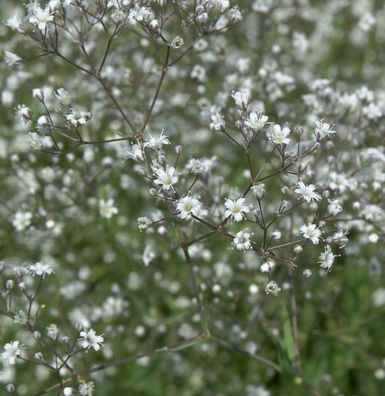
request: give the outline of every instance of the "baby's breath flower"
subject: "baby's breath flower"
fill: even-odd
[[[297,188],[295,191],[300,197],[302,199],[308,203],[312,202],[313,200],[316,201],[320,200],[322,198],[319,194],[315,192],[316,187],[312,184],[306,185],[301,181],[297,183]]]
[[[235,249],[244,251],[252,248],[251,235],[251,234],[247,232],[242,230],[237,233],[233,239],[232,244],[232,245]]]
[[[178,174],[175,169],[175,168],[171,166],[167,166],[165,169],[159,168],[155,169],[154,173],[156,178],[154,179],[154,183],[160,186],[160,188],[164,190],[168,190],[172,188],[178,181]]]
[[[318,244],[319,242],[320,237],[322,233],[320,229],[314,224],[309,223],[311,224],[303,225],[300,227],[300,231],[306,239],[310,239],[313,244]]]
[[[54,273],[52,266],[47,263],[41,262],[36,262],[35,264],[31,264],[28,266],[28,270],[31,275],[40,277],[44,279],[46,275],[50,275]]]
[[[91,348],[95,351],[99,351],[101,346],[103,346],[104,339],[103,335],[97,335],[95,331],[96,330],[90,329],[88,330],[84,330],[80,332],[80,336],[81,338],[79,340],[81,347],[86,349],[87,351]]]
[[[32,213],[27,211],[26,212],[18,211],[14,216],[12,222],[13,225],[17,231],[23,231],[30,226],[32,218]]]
[[[102,199],[99,202],[99,211],[101,216],[107,219],[111,219],[110,218],[118,213],[118,209],[115,205],[114,200],[110,198],[106,200]]]
[[[335,257],[336,257],[331,250],[330,246],[328,245],[327,245],[324,251],[320,254],[319,259],[320,267],[325,270],[329,272],[334,262]]]
[[[291,140],[288,137],[290,133],[290,129],[287,127],[281,128],[281,126],[277,124],[275,124],[270,134],[270,138],[272,142],[278,145],[282,145],[282,144],[286,145],[290,143]]]
[[[13,341],[4,345],[4,352],[2,352],[1,356],[1,360],[2,360],[4,365],[7,366],[15,365],[16,364],[16,360],[20,355],[21,357],[21,350],[23,347],[20,343],[19,341]]]
[[[225,202],[225,206],[227,209],[225,212],[225,216],[228,217],[232,217],[233,220],[238,222],[242,220],[244,216],[244,214],[246,214],[250,212],[250,210],[249,206],[245,203],[246,199],[242,197],[236,200],[235,201],[228,198],[227,198]]]

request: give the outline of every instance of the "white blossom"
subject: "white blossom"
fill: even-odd
[[[308,203],[315,201],[318,201],[322,198],[319,194],[315,192],[316,188],[313,184],[306,185],[301,181],[297,183],[297,188],[295,191],[300,197],[302,199]]]
[[[27,211],[26,212],[18,211],[20,212],[16,212],[13,218],[12,223],[16,230],[19,231],[23,231],[31,225],[32,215],[32,213]]]
[[[114,199],[110,198],[106,200],[104,199],[99,200],[99,210],[100,214],[103,218],[110,219],[110,218],[118,213],[118,209],[115,205]]]
[[[329,245],[327,245],[324,251],[320,254],[319,259],[320,267],[325,270],[329,272],[334,262],[336,256],[333,253]]]
[[[15,365],[18,357],[21,356],[21,352],[22,346],[19,341],[13,341],[4,345],[4,352],[2,352],[1,356],[1,360],[2,360],[4,365],[7,366]]]
[[[104,339],[103,335],[97,335],[94,329],[86,329],[80,332],[80,337],[79,341],[82,348],[84,348],[88,350],[91,348],[95,351],[99,351],[101,347],[102,346],[103,346]]]
[[[233,239],[232,244],[232,245],[235,249],[244,251],[252,248],[251,235],[250,233],[242,230],[237,233]]]
[[[225,204],[226,209],[225,214],[226,217],[232,217],[233,220],[237,222],[241,221],[243,219],[244,215],[250,212],[250,210],[249,206],[245,203],[246,199],[242,197],[235,200],[235,201],[228,198],[226,199]]]
[[[291,140],[288,137],[290,133],[290,129],[287,127],[281,128],[281,126],[277,124],[275,124],[270,135],[270,138],[274,144],[280,145],[285,144],[285,145],[289,144]]]
[[[314,244],[318,244],[322,233],[320,229],[314,224],[308,223],[310,224],[304,225],[303,224],[300,228],[300,232],[303,234],[304,238],[309,239]]]
[[[167,166],[165,169],[159,168],[155,169],[154,171],[155,177],[154,182],[155,184],[160,186],[161,188],[162,189],[167,190],[171,189],[173,185],[175,185],[178,181],[178,174],[175,169],[175,168],[171,166]]]
[[[47,263],[41,262],[37,262],[34,264],[32,264],[28,266],[28,270],[31,275],[40,277],[44,279],[46,275],[51,275],[54,271],[51,265]]]

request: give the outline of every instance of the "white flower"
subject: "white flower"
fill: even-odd
[[[376,22],[376,21],[373,15],[369,12],[365,12],[361,17],[358,24],[358,27],[362,30],[366,32],[370,30]]]
[[[159,150],[161,149],[163,145],[167,145],[171,143],[166,135],[164,135],[164,131],[162,130],[161,134],[158,136],[152,136],[149,132],[149,136],[144,144],[145,149],[147,147],[155,150]]]
[[[331,268],[334,262],[335,257],[336,257],[331,250],[330,246],[328,245],[327,245],[324,251],[320,254],[319,259],[320,267],[326,270],[326,271],[330,271]]]
[[[74,395],[73,390],[73,388],[69,387],[65,387],[63,390],[63,396],[72,396]]]
[[[189,219],[194,215],[200,217],[200,214],[202,210],[202,205],[200,201],[195,197],[191,196],[186,196],[182,198],[177,202],[176,207],[179,217],[183,219]]]
[[[233,22],[237,22],[242,21],[243,17],[242,18],[242,14],[238,6],[233,6],[228,12],[229,19]]]
[[[118,208],[114,206],[114,200],[111,198],[106,200],[102,199],[99,202],[99,211],[101,216],[105,218],[110,219],[110,218],[118,213]]]
[[[51,324],[46,328],[47,330],[47,335],[51,338],[55,340],[57,337],[59,333],[59,330],[56,324]]]
[[[317,244],[319,243],[319,239],[321,235],[321,230],[314,224],[309,223],[309,224],[301,226],[300,231],[306,239],[310,239],[313,244]]]
[[[38,118],[37,123],[38,127],[43,127],[49,125],[50,121],[49,121],[48,117],[43,115]]]
[[[273,4],[273,0],[255,0],[252,7],[253,10],[260,13],[268,13],[271,8],[272,8]]]
[[[175,49],[179,49],[180,48],[184,45],[184,41],[182,37],[178,36],[174,38],[173,39],[170,44],[171,47]]]
[[[63,88],[60,88],[55,91],[54,92],[54,93],[56,97],[62,105],[67,106],[71,105],[72,99],[68,91]]]
[[[268,116],[261,114],[257,114],[256,112],[252,112],[249,114],[249,118],[245,120],[245,125],[257,132],[259,131],[264,127],[268,120]]]
[[[290,129],[287,127],[281,128],[280,124],[275,124],[271,133],[270,138],[272,142],[278,145],[279,144],[289,144],[291,140],[288,137],[290,133]]]
[[[281,289],[278,284],[274,281],[269,281],[265,288],[265,293],[268,294],[272,294],[276,296],[281,292]]]
[[[331,125],[321,120],[320,120],[315,123],[315,133],[317,137],[318,135],[322,138],[328,137],[335,134],[336,132],[331,126]]]
[[[328,210],[329,214],[333,215],[334,216],[340,213],[343,209],[341,205],[340,205],[338,200],[334,199],[336,200],[329,200]]]
[[[81,337],[79,341],[82,348],[84,348],[88,350],[91,348],[95,350],[95,351],[99,351],[101,346],[103,345],[104,339],[103,335],[97,335],[95,331],[92,329],[88,329],[90,330],[84,330],[80,332],[80,337]]]
[[[42,148],[43,146],[43,142],[39,134],[35,132],[30,132],[28,136],[28,142],[30,146],[33,150],[37,150]],[[14,226],[18,229],[15,225],[14,223]]]
[[[15,365],[17,357],[21,356],[21,350],[22,346],[19,341],[13,341],[6,344],[5,344],[4,348],[4,352],[2,352],[1,357],[2,360],[4,365],[8,366]]]
[[[12,222],[13,225],[17,231],[22,231],[29,227],[30,223],[31,225],[32,213],[30,212],[24,212],[18,211],[14,216]]]
[[[241,221],[243,217],[243,213],[249,213],[250,209],[249,208],[245,203],[245,198],[242,197],[234,201],[230,199],[226,199],[225,203],[225,207],[228,209],[224,212],[226,217],[231,216],[236,222]]]
[[[268,273],[272,271],[275,266],[275,262],[273,260],[269,260],[261,264],[260,271],[263,273]]]
[[[44,279],[46,275],[50,275],[55,272],[50,264],[38,262],[37,263],[29,265],[28,268],[29,273],[33,276],[37,276],[42,278]]]
[[[194,158],[190,159],[186,165],[186,169],[192,173],[196,175],[200,174],[204,174],[209,172],[215,167],[217,158],[218,157],[214,156],[210,158],[206,158],[196,159]]]
[[[251,249],[252,245],[251,240],[250,242],[251,234],[242,230],[237,233],[233,239],[232,244],[232,246],[238,250],[243,250],[243,251]]]
[[[145,154],[141,143],[137,143],[139,144],[132,144],[130,148],[130,149],[127,150],[127,157],[137,162],[143,162],[145,159]]]
[[[16,65],[16,66],[21,64],[23,61],[17,54],[7,51],[5,51],[4,54],[4,60],[7,65],[11,67]]]
[[[93,396],[94,384],[93,382],[89,382],[87,383],[83,383],[79,385],[79,395],[82,396]]]
[[[32,14],[29,18],[29,22],[35,26],[37,26],[41,31],[45,31],[49,22],[52,22],[54,19],[53,15],[52,15],[50,10],[48,7],[44,9],[38,6],[36,6],[33,11],[33,16]]]
[[[312,202],[314,199],[314,201],[318,201],[322,197],[317,193],[315,191],[316,187],[312,184],[306,185],[301,181],[297,183],[297,188],[295,191],[300,197],[308,203]]]
[[[12,29],[12,30],[21,32],[21,29],[22,23],[18,15],[16,14],[13,15],[7,19],[6,23],[6,27],[7,26]]]
[[[243,107],[247,107],[247,105],[249,101],[249,94],[246,92],[245,91],[241,92],[237,92],[233,91],[231,95],[233,98],[237,106],[242,108]]]
[[[71,111],[73,112],[69,114],[65,116],[65,117],[70,125],[74,127],[78,127],[87,123],[87,122],[91,117],[91,113],[87,112],[79,111]]]
[[[217,113],[211,114],[211,121],[212,121],[209,126],[210,128],[218,131],[225,127],[225,122],[222,115],[218,112]]]
[[[251,191],[255,198],[260,199],[262,198],[265,193],[266,188],[264,183],[257,183],[251,187]]]
[[[159,168],[154,171],[156,178],[154,181],[154,183],[161,186],[161,189],[168,190],[175,184],[177,183],[178,179],[178,175],[174,167],[171,167],[167,166],[165,170],[161,168]]]
[[[382,109],[376,104],[374,103],[370,103],[370,104],[362,109],[364,115],[366,115],[368,119],[372,120],[376,120],[381,117],[382,117],[383,113]]]

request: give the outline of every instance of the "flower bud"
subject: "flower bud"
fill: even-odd
[[[40,89],[33,89],[32,94],[33,98],[42,102],[44,101],[44,94],[42,90]]]
[[[14,287],[14,281],[12,279],[8,279],[10,280],[7,280],[6,285],[6,289],[8,290],[12,290]]]

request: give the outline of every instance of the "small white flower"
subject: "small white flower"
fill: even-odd
[[[6,24],[9,28],[15,31],[21,32],[22,31],[21,26],[22,28],[22,23],[18,15],[16,14],[13,15],[7,19]]]
[[[54,93],[56,97],[62,105],[67,106],[71,105],[72,99],[68,91],[63,88],[60,88],[55,91],[54,92]]]
[[[80,337],[79,341],[82,348],[84,348],[88,350],[91,348],[95,351],[99,351],[101,346],[103,346],[104,339],[103,335],[97,335],[95,331],[96,330],[90,329],[88,330],[84,330],[80,332]]]
[[[380,106],[374,103],[370,103],[369,105],[364,107],[362,110],[363,114],[369,119],[372,120],[376,120],[381,117],[384,113]]]
[[[161,133],[159,136],[154,136],[149,133],[149,137],[146,140],[144,144],[144,148],[150,148],[154,150],[159,150],[161,149],[163,145],[169,145],[170,143],[169,138],[165,135],[163,129]]]
[[[320,120],[315,123],[315,132],[316,136],[320,136],[322,138],[328,137],[334,135],[336,132],[332,127],[331,125],[321,120]]]
[[[313,244],[318,244],[319,242],[320,237],[322,233],[320,229],[314,224],[309,223],[309,224],[301,226],[300,231],[306,239],[310,239]]]
[[[65,116],[65,117],[70,125],[76,128],[82,125],[85,125],[91,117],[91,113],[87,112],[79,111],[71,111],[73,112],[69,114]]]
[[[260,131],[264,127],[268,120],[268,116],[261,114],[257,114],[256,112],[252,112],[249,114],[249,118],[245,120],[245,125],[247,126],[256,132]]]
[[[261,199],[265,193],[266,189],[266,187],[264,183],[257,183],[251,187],[251,191],[254,197],[258,199]]]
[[[4,352],[2,352],[1,356],[1,360],[2,360],[4,365],[8,366],[15,365],[17,357],[21,356],[21,350],[22,346],[19,341],[13,341],[4,345]]]
[[[249,100],[249,95],[247,92],[243,91],[244,92],[234,91],[231,95],[233,98],[237,106],[241,108],[246,108],[248,104]]]
[[[42,148],[43,146],[43,142],[40,136],[37,132],[30,132],[28,136],[28,142],[30,146],[33,150],[37,150]],[[18,229],[15,225],[14,223],[14,226]]]
[[[329,214],[330,214],[334,216],[338,214],[343,211],[343,209],[341,205],[340,205],[338,200],[336,199],[334,200],[329,200],[328,210]]]
[[[269,260],[261,264],[260,271],[263,273],[267,273],[271,272],[275,265],[275,262],[271,260]]]
[[[17,231],[22,231],[29,227],[31,223],[32,216],[32,212],[24,212],[18,211],[14,216],[12,222],[13,225]]]
[[[181,36],[177,36],[171,41],[170,45],[172,48],[177,49],[181,48],[184,44],[184,41],[182,37]]]
[[[101,216],[105,218],[110,219],[110,218],[118,213],[118,209],[114,204],[114,200],[111,198],[106,200],[102,199],[99,202],[99,211]]]
[[[74,395],[73,390],[73,388],[69,387],[65,387],[63,390],[63,396],[72,396]]]
[[[127,157],[137,162],[143,162],[145,159],[145,154],[141,143],[136,143],[138,144],[132,144],[130,148],[130,149],[127,150]]]
[[[93,395],[94,387],[94,383],[92,382],[87,382],[89,383],[84,383],[80,384],[78,389],[79,391],[79,395],[82,396],[91,396]]]
[[[265,288],[265,293],[268,294],[272,294],[276,296],[281,292],[281,287],[274,281],[269,281]]]
[[[202,205],[198,198],[197,198],[193,196],[185,196],[178,201],[176,205],[177,213],[178,211],[178,216],[183,219],[189,219],[194,215],[200,217],[200,215],[202,211]]]
[[[50,264],[38,262],[37,263],[29,265],[28,268],[29,273],[33,276],[37,276],[42,278],[44,279],[46,275],[50,275],[55,272]]]
[[[233,239],[232,244],[232,245],[235,249],[244,251],[252,248],[252,243],[250,239],[251,238],[251,234],[245,231],[242,231],[242,230],[237,233]]]
[[[57,337],[59,333],[59,332],[58,328],[56,324],[50,324],[47,328],[47,335],[51,338],[55,340]]]
[[[4,60],[6,64],[10,67],[15,66],[17,66],[23,63],[23,59],[16,54],[8,51],[5,51],[4,54]]]
[[[211,122],[209,126],[210,128],[218,131],[224,128],[225,128],[225,122],[222,115],[219,112],[211,114]]]
[[[331,268],[334,262],[335,257],[336,257],[331,250],[330,246],[328,245],[327,245],[324,251],[320,254],[319,259],[320,267],[326,270],[326,271],[330,271]]]
[[[243,214],[245,213],[249,213],[250,209],[245,203],[246,199],[242,197],[234,201],[230,199],[226,199],[225,203],[225,207],[228,209],[225,212],[225,216],[227,217],[231,216],[234,220],[238,222],[242,220],[243,218]]]
[[[281,128],[280,124],[275,124],[272,131],[270,135],[270,140],[271,138],[272,142],[278,145],[283,144],[289,144],[291,140],[288,137],[290,133],[290,129],[287,127]]]
[[[37,5],[34,9],[33,13],[34,14],[29,17],[29,22],[35,26],[37,26],[39,30],[44,31],[47,27],[49,22],[51,22],[55,19],[51,13],[50,9],[47,7],[43,9]]]
[[[315,191],[316,187],[312,184],[306,185],[301,181],[297,183],[297,188],[295,191],[300,197],[302,199],[308,203],[312,202],[313,201],[317,201],[321,199],[321,196],[317,193]]]
[[[235,23],[236,22],[242,21],[243,17],[241,12],[238,6],[234,6],[228,11],[228,15],[230,20]]]
[[[177,183],[178,179],[178,175],[174,167],[168,166],[167,165],[166,169],[159,168],[154,171],[156,178],[154,179],[154,183],[162,187],[160,188],[166,190],[167,190],[171,189],[173,185]]]

